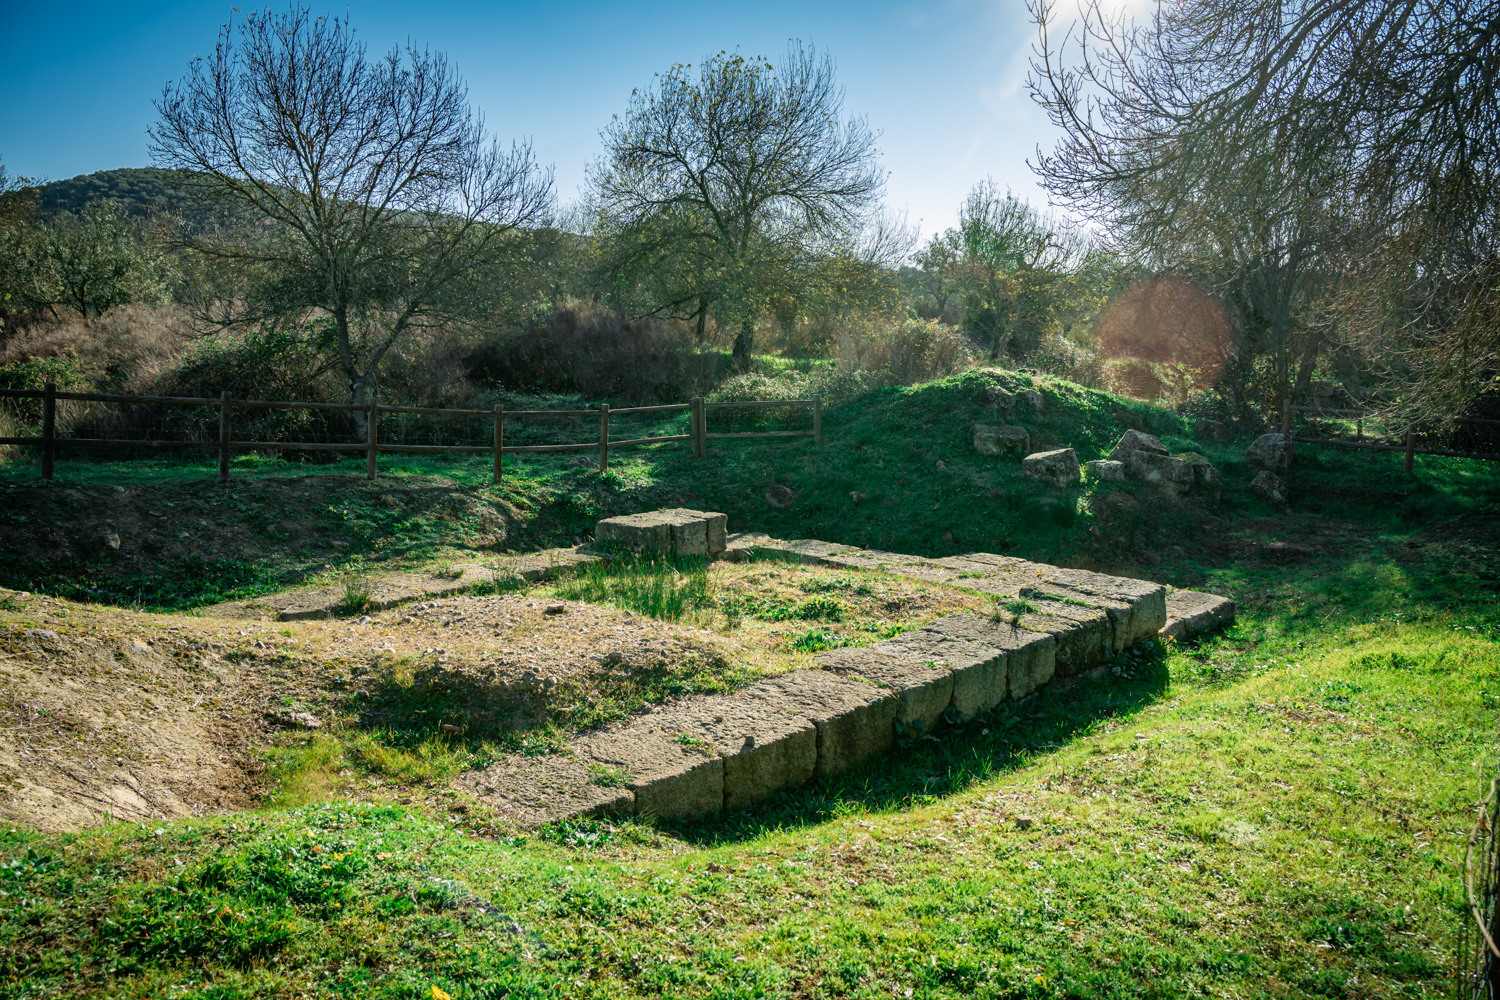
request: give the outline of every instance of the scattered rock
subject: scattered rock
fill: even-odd
[[[441,731],[448,734],[457,734],[462,731],[460,726],[446,723],[443,723],[439,725]]]
[[[1252,493],[1264,499],[1274,503],[1286,503],[1289,498],[1289,490],[1286,481],[1268,469],[1264,469],[1256,474],[1252,480],[1249,487]]]
[[[1110,459],[1127,463],[1130,455],[1137,452],[1146,452],[1164,456],[1169,454],[1168,450],[1157,437],[1131,428],[1124,433],[1110,454]]]
[[[107,550],[118,551],[121,546],[121,537],[116,533],[107,533],[102,536],[102,543]]]
[[[1205,418],[1201,418],[1195,421],[1193,431],[1194,437],[1222,443],[1229,441],[1231,436],[1230,428],[1224,422]]]
[[[340,549],[347,549],[349,546],[349,542],[345,541],[332,541],[331,546]]]
[[[59,639],[59,634],[52,630],[41,628],[30,628],[25,630],[25,634],[44,639]]]
[[[1031,441],[1030,434],[1025,427],[1010,425],[992,425],[976,423],[972,428],[974,449],[981,454],[1021,458],[1031,452]]]
[[[366,615],[362,616],[358,619],[358,624],[362,625],[366,625],[371,623],[372,619],[370,616]]]
[[[1101,459],[1087,462],[1084,466],[1091,478],[1103,481],[1121,481],[1125,479],[1125,467],[1123,462],[1113,460]]]
[[[1038,415],[1044,413],[1044,398],[1038,390],[1034,389],[1027,389],[1018,394],[1019,399],[1029,404]]]
[[[1008,412],[1014,405],[1015,397],[1012,393],[1002,387],[996,386],[991,386],[986,388],[979,401],[983,405],[988,405],[997,412]]]
[[[849,495],[852,502],[856,504],[861,503],[868,498],[868,494],[861,491],[851,491]]]
[[[1015,817],[1016,829],[1024,831],[1031,829],[1034,824],[1034,818],[1026,815],[1019,815]]]
[[[268,716],[269,720],[275,724],[289,728],[316,729],[322,728],[322,721],[312,713],[304,711],[290,712],[284,711],[272,713]]]
[[[1025,457],[1022,463],[1022,475],[1061,487],[1078,483],[1080,479],[1080,468],[1076,453],[1073,448],[1063,448],[1050,451],[1034,453]]]
[[[1262,553],[1269,556],[1273,561],[1284,563],[1315,555],[1317,550],[1310,545],[1282,540],[1278,540],[1265,544],[1262,548]]]
[[[796,491],[786,484],[780,483],[774,483],[765,491],[764,498],[768,505],[776,509],[786,509],[792,506],[798,497]]]
[[[1222,478],[1215,467],[1201,454],[1194,452],[1185,452],[1175,457],[1185,462],[1191,467],[1194,488],[1216,498],[1222,495]]]
[[[1192,467],[1188,462],[1172,456],[1142,449],[1129,452],[1125,464],[1130,477],[1154,484],[1174,493],[1184,493],[1193,486],[1194,478]]]
[[[944,471],[947,469],[947,465],[945,461],[941,460],[937,460],[935,464],[936,471]]]
[[[623,662],[625,658],[623,653],[616,651],[612,651],[603,657],[602,662],[607,665],[617,665]]]
[[[1246,461],[1253,467],[1269,470],[1284,470],[1289,467],[1291,459],[1291,443],[1288,436],[1278,433],[1267,433],[1257,437],[1246,450]]]
[[[956,539],[951,531],[945,531],[941,536],[940,540],[945,544],[950,546],[956,544]]]
[[[562,604],[550,605],[545,609],[545,614],[551,616],[561,615],[567,613],[567,606]]]

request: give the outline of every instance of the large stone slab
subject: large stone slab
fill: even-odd
[[[816,726],[816,774],[826,779],[843,773],[864,759],[887,752],[894,743],[894,720],[900,707],[898,698],[889,690],[873,683],[819,669],[795,671],[765,680],[764,685],[778,689],[797,706],[798,713]]]
[[[1031,438],[1028,429],[1014,425],[994,425],[975,423],[972,428],[972,443],[977,452],[984,455],[1013,457],[1019,459],[1030,453]]]
[[[733,695],[709,698],[672,712],[664,724],[701,739],[723,762],[723,804],[725,809],[739,809],[756,805],[780,789],[802,783],[814,777],[817,759],[817,732],[815,723],[802,714],[799,699],[788,694],[784,686],[759,682]]]
[[[622,774],[625,786],[633,793],[636,814],[661,818],[697,817],[721,810],[724,802],[724,763],[702,737],[689,732],[679,718],[646,715],[618,729],[582,739],[575,745],[579,756]]]
[[[1081,481],[1080,467],[1076,453],[1073,448],[1063,448],[1027,455],[1022,461],[1021,473],[1024,477],[1036,479],[1054,486],[1063,487],[1077,484]]]
[[[1062,568],[1042,565],[1037,584],[1029,584],[1021,589],[1021,596],[1037,595],[1078,601],[1084,604],[1103,608],[1110,616],[1113,632],[1113,647],[1118,650],[1155,635],[1166,622],[1165,586],[1131,578],[1110,576],[1085,570]]]
[[[964,613],[945,617],[930,624],[926,630],[976,642],[1003,652],[1006,658],[1007,696],[1011,698],[1025,698],[1052,679],[1056,668],[1056,639],[1050,634],[1034,632],[1015,624],[984,616]]]
[[[1051,635],[1055,641],[1055,676],[1062,678],[1072,677],[1086,672],[1105,663],[1113,649],[1113,629],[1106,610],[1077,603],[1034,596],[1026,601],[1032,610],[1022,612],[1014,617],[1015,624],[1028,631]]]
[[[890,690],[897,699],[896,721],[929,730],[937,725],[952,700],[953,674],[950,668],[940,660],[926,658],[906,647],[881,643],[869,647],[848,647],[819,654],[813,659],[823,670],[849,677],[867,680]]]
[[[671,556],[673,549],[672,520],[664,516],[658,510],[603,519],[597,523],[595,535],[596,543],[605,546],[615,546],[637,553]]]
[[[482,800],[522,823],[530,825],[588,816],[604,816],[634,812],[634,795],[617,777],[591,767],[588,760],[562,755],[535,757],[516,756],[505,758],[482,770],[466,774],[458,783]]]
[[[1232,600],[1218,595],[1190,590],[1176,590],[1166,597],[1167,622],[1160,631],[1161,635],[1181,640],[1195,637],[1232,624],[1235,620],[1236,608]]]
[[[691,555],[717,555],[725,551],[727,543],[727,516],[723,513],[681,508],[672,508],[656,512],[670,519],[672,527],[674,554],[678,556]]]
[[[935,630],[923,628],[877,644],[875,648],[894,650],[927,662],[945,665],[954,677],[950,705],[965,716],[973,716],[993,708],[1007,696],[1008,666],[1006,652],[970,638],[950,635]]]

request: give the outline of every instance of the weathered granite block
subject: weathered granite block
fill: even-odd
[[[816,774],[820,777],[832,777],[842,773],[864,759],[887,751],[894,743],[894,720],[899,707],[899,701],[892,692],[875,684],[846,677],[823,669],[795,671],[765,680],[763,684],[781,690],[798,708],[800,715],[815,724],[817,752]]]
[[[1113,623],[1115,649],[1123,649],[1138,641],[1154,636],[1166,622],[1165,587],[1152,582],[1105,575],[1084,570],[1042,566],[1038,584],[1022,588],[1022,596],[1034,592],[1042,596],[1063,597],[1081,601],[1086,604],[1095,604],[1094,598],[1125,605],[1123,609],[1106,603],[1098,604],[1109,613]]]
[[[618,546],[638,553],[672,555],[672,523],[658,512],[647,512],[602,519],[596,526],[595,539],[598,544]]]
[[[1055,675],[1064,678],[1075,676],[1103,664],[1112,652],[1113,629],[1106,610],[1071,602],[1043,598],[1037,595],[1026,602],[1035,609],[1016,616],[1016,624],[1029,631],[1052,635],[1055,641]]]
[[[1176,590],[1166,597],[1167,622],[1160,631],[1162,635],[1180,639],[1191,638],[1233,623],[1235,619],[1236,609],[1233,601],[1222,596],[1189,590]]]
[[[894,718],[906,725],[917,725],[930,729],[936,725],[951,702],[953,687],[953,673],[946,664],[924,659],[902,648],[880,643],[870,647],[848,647],[819,654],[814,661],[825,671],[868,680],[887,688],[896,696],[898,705]]]
[[[1006,654],[1000,650],[968,638],[955,636],[925,627],[879,644],[875,647],[897,650],[927,662],[945,664],[953,674],[952,707],[967,716],[973,716],[997,706],[1007,695],[1008,667]]]
[[[780,789],[805,782],[814,776],[817,758],[817,732],[815,724],[800,713],[800,703],[781,686],[760,682],[731,696],[710,698],[663,714],[665,728],[680,727],[683,732],[706,741],[709,748],[723,760],[724,809],[752,807]]]
[[[977,642],[1004,652],[1007,664],[1007,695],[1011,698],[1024,698],[1051,680],[1055,670],[1056,639],[1048,634],[1032,632],[1017,625],[974,614],[957,614],[940,619],[930,624],[926,629]]]
[[[694,737],[680,727],[664,727],[657,716],[645,716],[620,729],[581,740],[576,747],[580,756],[627,774],[626,785],[634,794],[636,812],[641,815],[669,818],[702,816],[722,809],[724,802],[724,762],[698,737]]]

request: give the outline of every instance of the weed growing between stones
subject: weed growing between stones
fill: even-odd
[[[663,620],[676,621],[693,611],[710,606],[707,560],[695,558],[676,561],[661,558],[618,556],[608,561],[588,564],[572,579],[559,582],[555,588],[556,595],[569,599],[609,605]]]

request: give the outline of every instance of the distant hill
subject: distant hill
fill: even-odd
[[[142,217],[161,211],[182,211],[188,214],[196,214],[184,192],[185,183],[193,176],[191,171],[142,167],[106,170],[40,185],[37,190],[37,211],[44,217],[61,212],[77,212],[97,201],[112,199],[121,202],[131,215]]]

